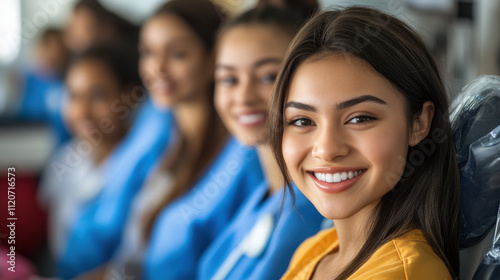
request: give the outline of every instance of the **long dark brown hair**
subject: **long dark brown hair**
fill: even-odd
[[[165,159],[160,168],[160,172],[167,172],[175,175],[174,181],[171,190],[168,195],[164,197],[158,207],[145,217],[145,234],[144,238],[147,240],[151,234],[155,220],[163,209],[170,203],[184,194],[193,186],[208,165],[218,153],[227,135],[227,133],[220,120],[215,110],[213,103],[211,102],[210,110],[206,118],[206,123],[214,126],[206,130],[200,136],[202,145],[200,149],[195,150],[188,147],[187,142],[184,136],[180,134],[180,141],[179,146],[173,151],[169,151],[169,156]],[[153,18],[163,16],[174,15],[184,21],[195,33],[201,40],[204,45],[208,57],[213,52],[215,41],[215,37],[218,29],[224,18],[219,9],[207,0],[172,0],[163,5],[153,14]],[[214,93],[214,85],[213,82],[208,86],[210,87],[208,100],[212,101]]]
[[[368,238],[354,259],[339,275],[336,279],[346,279],[356,271],[379,247],[393,239],[413,229],[420,229],[435,252],[445,263],[452,277],[456,278],[459,274],[460,198],[459,176],[448,116],[448,99],[439,69],[423,42],[415,32],[403,22],[390,15],[373,9],[360,7],[350,7],[343,10],[323,12],[310,20],[295,37],[277,80],[269,111],[269,131],[271,144],[289,191],[293,192],[290,177],[282,153],[282,144],[284,124],[284,105],[292,77],[297,67],[307,59],[320,55],[337,54],[357,57],[364,60],[395,87],[405,100],[408,124],[411,129],[415,117],[421,114],[423,102],[432,101],[435,107],[435,114],[432,120],[429,135],[415,147],[410,147],[406,159],[405,171],[393,190],[384,195],[371,217]]]

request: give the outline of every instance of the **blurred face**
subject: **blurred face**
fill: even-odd
[[[282,151],[286,164],[295,183],[323,216],[332,219],[345,219],[357,214],[368,215],[381,198],[396,185],[403,173],[409,142],[404,97],[386,80],[361,59],[354,57],[347,58],[341,55],[329,55],[316,61],[308,60],[301,64],[294,74],[285,103],[285,129],[283,134]]]
[[[188,25],[174,15],[160,15],[152,18],[145,24],[141,32],[140,45],[140,73],[144,83],[152,95],[153,100],[159,107],[169,107],[181,102],[187,102],[196,100],[200,98],[209,98],[207,93],[210,84],[213,80],[213,57],[208,54],[202,41]]]
[[[99,36],[99,27],[91,11],[85,8],[80,8],[73,12],[70,18],[65,31],[65,41],[67,46],[71,51],[76,53],[80,52],[85,49],[89,46],[96,41]]]
[[[95,60],[84,60],[71,67],[66,82],[68,90],[68,97],[64,112],[65,114],[65,120],[76,137],[80,139],[88,140],[92,143],[97,144],[101,143],[106,144],[115,143],[120,140],[125,133],[126,129],[126,124],[125,120],[121,119],[117,110],[113,110],[113,102],[122,98],[122,89],[116,80],[116,77],[110,72],[106,66]]]
[[[268,104],[275,79],[291,38],[276,30],[272,27],[261,25],[252,25],[232,28],[225,33],[219,42],[217,53],[215,77],[216,83],[215,106],[222,120],[226,126],[239,141],[248,145],[256,145],[266,141],[266,121]]]
[[[38,63],[40,68],[46,71],[59,74],[62,70],[64,64],[66,60],[67,53],[61,37],[56,35],[52,35],[47,38],[43,41],[39,43],[36,50]]]

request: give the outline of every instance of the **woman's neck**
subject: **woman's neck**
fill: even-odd
[[[257,150],[260,161],[262,164],[267,181],[269,184],[269,190],[271,194],[278,190],[282,188],[283,184],[283,180],[282,178],[280,169],[278,164],[274,157],[270,144],[262,144],[257,146]]]
[[[210,124],[209,121],[211,120],[210,115],[212,110],[210,101],[203,98],[198,100],[176,105],[173,110],[173,111],[179,132],[187,143],[188,147],[196,150],[201,147],[203,138],[207,129],[217,129],[216,124]]]
[[[93,147],[93,153],[95,164],[98,166],[104,162],[110,155],[112,152],[124,138],[127,132],[127,130],[125,130],[115,137],[112,137],[115,139],[103,139]]]
[[[347,262],[349,262],[355,257],[367,240],[371,226],[371,216],[379,201],[377,201],[367,206],[351,217],[344,219],[335,219],[334,223],[337,233],[339,244],[339,249],[338,254],[339,258]]]
[[[94,155],[94,160],[96,165],[98,166],[102,164],[111,153],[114,148],[117,145],[108,145],[100,144],[99,147],[97,147],[95,148],[93,153]]]

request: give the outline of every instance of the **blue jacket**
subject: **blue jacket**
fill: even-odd
[[[259,255],[255,256],[242,255],[235,264],[224,279],[244,280],[256,280],[279,279],[286,270],[293,254],[297,247],[307,238],[317,233],[320,229],[324,219],[317,211],[312,203],[294,186],[294,190],[296,198],[294,208],[291,196],[287,190],[284,201],[282,189],[268,196],[268,183],[263,183],[243,207],[242,211],[238,215],[222,234],[214,241],[204,254],[198,266],[198,280],[212,279],[228,257],[239,245],[252,229],[259,219],[266,215],[272,217],[273,225],[269,240]],[[281,216],[280,210],[283,206]]]
[[[205,250],[229,223],[240,207],[264,180],[264,174],[255,149],[243,147],[235,139],[231,138],[218,156],[200,179],[187,194],[181,197],[165,208],[159,216],[153,228],[150,241],[146,249],[143,267],[145,279],[160,279],[164,280],[173,279],[178,280],[195,278],[198,261]]]

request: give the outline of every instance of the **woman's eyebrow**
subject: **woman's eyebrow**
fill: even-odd
[[[281,58],[273,57],[267,57],[269,58],[265,58],[258,61],[254,64],[254,67],[257,68],[267,64],[279,64],[283,61],[282,60]]]
[[[215,68],[216,70],[221,69],[231,70],[235,70],[236,68],[230,65],[218,64],[216,64]]]
[[[387,105],[387,103],[381,99],[377,97],[370,95],[363,95],[337,104],[336,109],[337,111],[345,109],[356,105],[363,102],[373,102],[381,104]],[[298,102],[293,101],[289,101],[284,107],[284,111],[288,108],[293,108],[306,111],[315,112],[317,111],[315,107],[310,105]]]
[[[370,95],[363,95],[337,104],[336,109],[338,110],[342,110],[356,105],[363,102],[373,102],[386,105],[388,104],[383,100],[377,97]]]
[[[256,68],[258,68],[268,64],[279,64],[283,61],[282,60],[281,58],[269,57],[270,58],[265,58],[258,61],[254,63],[253,67]],[[222,69],[233,70],[237,68],[235,67],[230,65],[220,64],[222,63],[217,63],[216,65],[216,69]]]
[[[313,106],[298,102],[290,101],[284,106],[284,110],[286,110],[288,108],[293,108],[301,110],[309,111],[314,112],[316,112],[316,108],[314,107]]]

